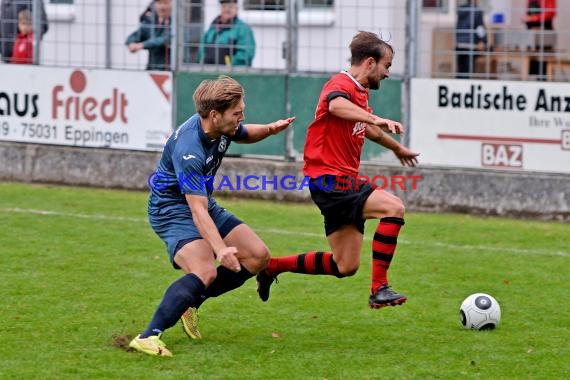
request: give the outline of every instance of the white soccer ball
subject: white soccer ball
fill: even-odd
[[[460,306],[460,316],[462,325],[467,329],[480,330],[489,330],[493,329],[499,325],[501,316],[501,311],[499,303],[493,297],[488,294],[482,293],[476,293],[467,297]]]

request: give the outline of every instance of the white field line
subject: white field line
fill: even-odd
[[[558,251],[552,251],[537,249],[503,248],[481,245],[455,244],[451,243],[431,242],[415,242],[399,238],[398,244],[420,246],[433,248],[467,250],[471,250],[517,254],[570,257],[570,252]],[[115,216],[102,214],[89,214],[69,213],[56,211],[32,209],[12,208],[0,208],[0,213],[17,213],[41,215],[83,219],[112,221],[116,221],[138,223],[148,223],[147,218],[142,218]],[[255,231],[263,233],[314,238],[324,238],[324,233],[316,233],[297,231],[268,228],[254,228]],[[371,237],[365,237],[364,240],[371,241]]]
[[[538,255],[551,256],[570,257],[570,252],[558,251],[552,251],[536,249],[505,248],[501,248],[482,245],[452,244],[453,243],[431,242],[427,243],[425,242],[411,241],[400,238],[398,238],[398,244],[418,246],[434,248],[447,249],[475,250],[493,252],[507,253],[529,255]],[[287,231],[276,229],[268,229],[258,228],[254,231],[285,235],[291,235],[309,237],[324,237],[324,232],[320,234],[304,232]],[[364,241],[372,241],[371,237],[365,236]]]
[[[19,213],[52,216],[95,220],[118,221],[136,222],[143,223],[149,220],[142,218],[124,217],[107,215],[101,214],[88,214],[68,213],[56,211],[44,210],[33,209],[11,208],[0,208],[0,212],[7,213]]]

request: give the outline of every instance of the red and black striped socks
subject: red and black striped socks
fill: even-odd
[[[318,275],[332,275],[340,278],[345,276],[340,274],[336,263],[331,252],[320,252],[313,251],[293,256],[279,257],[272,257],[265,271],[271,276],[276,276],[283,272],[288,272],[309,274]]]
[[[397,239],[400,229],[404,224],[404,219],[397,217],[383,217],[380,221],[374,236],[372,244],[372,279],[371,294],[374,294],[381,287],[388,284],[387,275],[397,244]]]

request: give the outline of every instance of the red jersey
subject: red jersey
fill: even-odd
[[[14,45],[11,59],[11,63],[20,64],[33,64],[33,46],[34,38],[32,33],[25,35],[19,33],[16,38]]]
[[[533,24],[533,26],[540,27],[541,23],[546,22],[552,22],[556,14],[556,0],[527,0],[527,23]]]
[[[309,125],[304,150],[304,175],[313,178],[326,174],[333,175],[345,175],[354,177],[358,175],[360,160],[365,134],[365,123],[349,121],[332,115],[329,111],[329,101],[338,96],[344,97],[368,112],[373,112],[368,105],[369,95],[368,89],[364,87],[358,82],[346,71],[342,71],[331,78],[324,86],[319,98],[314,121]]]

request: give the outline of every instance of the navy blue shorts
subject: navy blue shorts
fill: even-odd
[[[175,269],[181,269],[174,261],[174,256],[181,247],[190,242],[203,238],[200,234],[194,222],[189,207],[187,213],[168,213],[164,215],[159,215],[149,214],[149,219],[151,226],[157,235],[162,239],[166,246],[171,263]],[[240,219],[224,208],[216,204],[208,210],[208,212],[223,239],[237,226],[243,223]]]
[[[357,184],[356,179],[348,176],[339,176],[325,175],[315,179],[311,178],[311,184],[310,191],[312,200],[319,208],[324,218],[324,223],[326,236],[328,236],[345,225],[354,225],[360,233],[364,233],[365,220],[363,217],[363,210],[365,202],[374,190],[370,183]],[[341,183],[338,179],[342,179]]]

